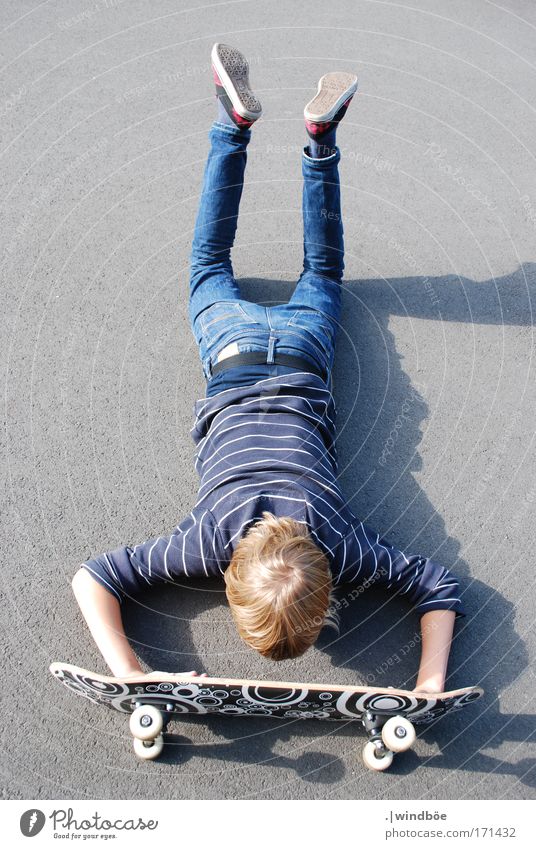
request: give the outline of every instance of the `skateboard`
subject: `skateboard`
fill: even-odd
[[[416,738],[415,725],[432,723],[450,711],[458,710],[481,697],[484,691],[474,686],[432,695],[391,688],[365,687],[249,680],[243,679],[186,677],[182,674],[158,673],[120,678],[103,676],[70,664],[52,663],[49,669],[57,679],[74,693],[130,716],[130,726],[136,755],[143,760],[158,758],[164,746],[163,734],[170,720],[186,715],[261,716],[288,719],[318,719],[328,721],[359,721],[369,738],[362,751],[364,763],[370,770],[383,771],[391,765],[394,754],[411,748]]]

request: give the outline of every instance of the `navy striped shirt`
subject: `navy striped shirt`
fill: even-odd
[[[365,587],[376,583],[392,593],[405,596],[420,614],[436,609],[450,609],[463,615],[458,582],[452,573],[427,557],[402,553],[352,514],[337,484],[337,459],[335,441],[335,408],[333,396],[321,378],[303,371],[269,378],[247,386],[234,387],[195,403],[195,423],[191,433],[197,449],[196,467],[201,481],[197,501],[191,513],[168,534],[134,546],[124,546],[81,564],[121,602],[125,596],[136,596],[159,582],[179,583],[189,578],[222,576],[230,561],[235,545],[266,509],[277,516],[289,516],[304,524],[313,540],[328,556],[334,585],[345,583]]]

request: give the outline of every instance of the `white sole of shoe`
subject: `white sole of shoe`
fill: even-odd
[[[212,48],[211,61],[234,108],[239,115],[248,120],[257,120],[263,112],[260,102],[251,90],[249,82],[249,66],[247,60],[237,49],[217,42]]]
[[[331,120],[346,100],[357,91],[358,81],[355,75],[343,72],[330,72],[320,78],[316,95],[304,108],[304,119],[317,123]]]

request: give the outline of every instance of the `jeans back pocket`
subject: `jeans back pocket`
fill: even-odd
[[[239,318],[243,321],[243,314],[239,307],[238,301],[219,301],[206,309],[199,315],[199,321],[201,329],[204,334],[214,329],[216,325],[223,326],[222,322],[232,322]]]
[[[335,330],[329,318],[323,313],[317,310],[305,308],[301,308],[292,314],[287,325],[306,330],[316,336],[327,334],[332,336]]]

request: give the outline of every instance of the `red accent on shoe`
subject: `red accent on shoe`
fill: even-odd
[[[234,121],[239,127],[243,128],[247,128],[251,127],[254,122],[245,118],[237,113],[233,107],[232,112],[232,117]]]
[[[313,136],[324,132],[330,128],[332,122],[327,122],[317,123],[306,120],[305,122],[308,132]]]
[[[223,85],[214,66],[212,66],[213,75],[215,84],[218,85],[222,86]]]

